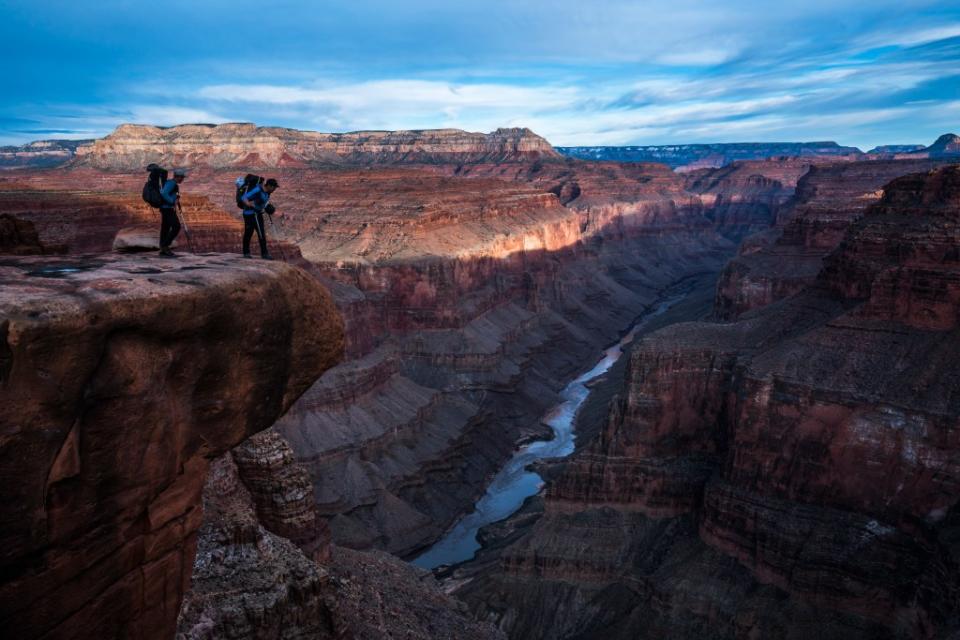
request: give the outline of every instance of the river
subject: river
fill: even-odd
[[[554,436],[551,440],[535,441],[520,448],[495,476],[482,497],[478,500],[473,511],[462,518],[437,542],[412,562],[415,566],[431,569],[444,565],[451,565],[470,560],[481,547],[476,535],[481,527],[506,518],[516,512],[527,498],[538,493],[544,484],[540,475],[525,468],[534,461],[545,458],[561,458],[573,453],[576,434],[574,428],[576,414],[589,395],[588,383],[606,372],[623,355],[623,347],[654,318],[662,314],[685,296],[668,298],[640,318],[623,338],[605,351],[603,356],[596,365],[570,382],[560,393],[562,401],[547,411],[541,420],[553,429]]]

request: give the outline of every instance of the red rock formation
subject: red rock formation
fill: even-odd
[[[299,546],[313,561],[322,562],[329,559],[330,532],[325,522],[318,517],[313,487],[309,475],[303,467],[295,462],[294,454],[287,442],[271,429],[254,436],[232,450],[231,455],[237,466],[244,484],[252,495],[258,519],[270,532],[287,539]]]
[[[342,353],[342,326],[327,292],[302,271],[281,264],[237,263],[216,255],[171,261],[158,258],[22,258],[2,261],[0,297],[0,423],[3,427],[0,569],[5,577],[0,589],[0,624],[11,637],[171,637],[180,601],[190,575],[200,517],[200,492],[209,460],[269,425]]]
[[[793,195],[799,181],[814,165],[829,162],[838,162],[836,158],[773,158],[768,160],[735,162],[720,169],[702,169],[686,173],[686,189],[701,196],[713,220],[727,232],[741,236],[747,233],[766,229],[775,222],[780,211]]]
[[[960,166],[895,179],[860,221],[854,222],[810,289],[734,324],[680,324],[648,336],[632,353],[627,389],[601,436],[560,470],[547,491],[545,515],[459,590],[477,611],[517,636],[554,638],[603,633],[605,637],[747,637],[946,638],[960,629],[960,548],[955,544],[960,527],[960,363],[957,229],[960,222]]]
[[[253,498],[241,480],[232,457],[228,454],[212,463],[203,492],[203,524],[199,530],[197,558],[177,623],[177,640],[283,637],[335,638],[333,614],[329,603],[330,579],[328,571],[306,556],[290,541],[269,531],[258,522]],[[323,556],[330,556],[327,548]]]
[[[152,161],[170,166],[209,167],[302,167],[319,165],[386,164],[420,162],[511,162],[535,160],[539,158],[560,158],[559,154],[542,138],[527,129],[499,129],[489,134],[471,133],[453,129],[409,131],[366,131],[336,134],[258,126],[248,123],[217,125],[183,125],[167,128],[138,125],[121,125],[112,134],[77,149],[73,164],[113,170],[140,170]]]
[[[357,552],[325,546],[320,563],[312,561],[287,539],[274,534],[258,521],[255,501],[234,463],[236,452],[214,461],[204,491],[204,522],[199,535],[197,560],[189,591],[179,617],[177,639],[194,640],[233,637],[385,638],[394,637],[421,640],[497,640],[504,637],[490,625],[469,620],[458,603],[440,591],[432,577],[386,554]],[[257,437],[273,451],[276,436]]]
[[[34,226],[31,222],[21,219],[9,214],[0,214],[0,254],[15,255],[33,255],[58,252],[42,244]]]
[[[739,256],[727,265],[718,284],[715,308],[718,319],[732,320],[749,311],[793,295],[811,284],[822,267],[822,259],[839,244],[850,224],[860,218],[867,207],[879,200],[883,185],[898,176],[939,166],[935,161],[904,161],[886,160],[814,166],[798,183],[797,192],[792,201],[781,209],[775,231],[762,233],[752,242],[747,242],[741,247]]]

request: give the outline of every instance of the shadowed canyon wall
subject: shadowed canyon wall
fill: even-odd
[[[650,335],[634,348],[621,395],[614,401],[598,436],[569,462],[550,471],[541,516],[526,524],[478,567],[465,566],[453,575],[459,590],[481,618],[496,622],[513,637],[905,638],[949,638],[960,628],[960,550],[958,539],[960,372],[958,365],[957,225],[960,220],[960,167],[952,166],[891,181],[880,199],[852,224],[812,284],[804,291],[731,324],[681,323]]]
[[[342,324],[328,293],[309,275],[288,265],[230,264],[215,255],[172,262],[154,258],[120,258],[103,255],[88,259],[40,258],[0,259],[0,337],[0,422],[3,426],[2,573],[0,624],[11,637],[86,637],[169,638],[174,634],[180,601],[189,584],[200,520],[201,491],[209,461],[271,424],[325,370],[342,357]]]

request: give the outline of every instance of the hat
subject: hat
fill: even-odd
[[[182,176],[186,177],[187,173],[185,169],[179,168],[180,169],[175,169],[173,173],[174,176]]]

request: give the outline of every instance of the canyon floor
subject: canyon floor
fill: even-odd
[[[960,172],[941,158],[776,157],[678,173],[660,164],[565,159],[528,130],[501,130],[483,139],[445,132],[343,141],[224,127],[126,128],[91,145],[66,167],[0,172],[0,277],[5,278],[0,356],[6,485],[1,623],[22,637],[335,638],[807,638],[953,638],[960,628],[958,354]],[[542,418],[569,381],[587,369],[643,315],[680,292],[684,297],[651,323],[593,388],[577,419],[576,451],[568,458],[536,463],[545,488],[512,517],[482,529],[477,559],[433,574],[408,564],[471,509],[497,471],[521,443],[552,436]],[[266,230],[281,265],[241,259],[232,181],[266,157],[282,187],[273,197],[282,215]],[[190,236],[180,235],[176,261],[154,257],[156,214],[138,196],[147,156],[192,165],[182,205]],[[46,461],[21,480],[25,455]],[[254,156],[235,140],[253,134]]]

